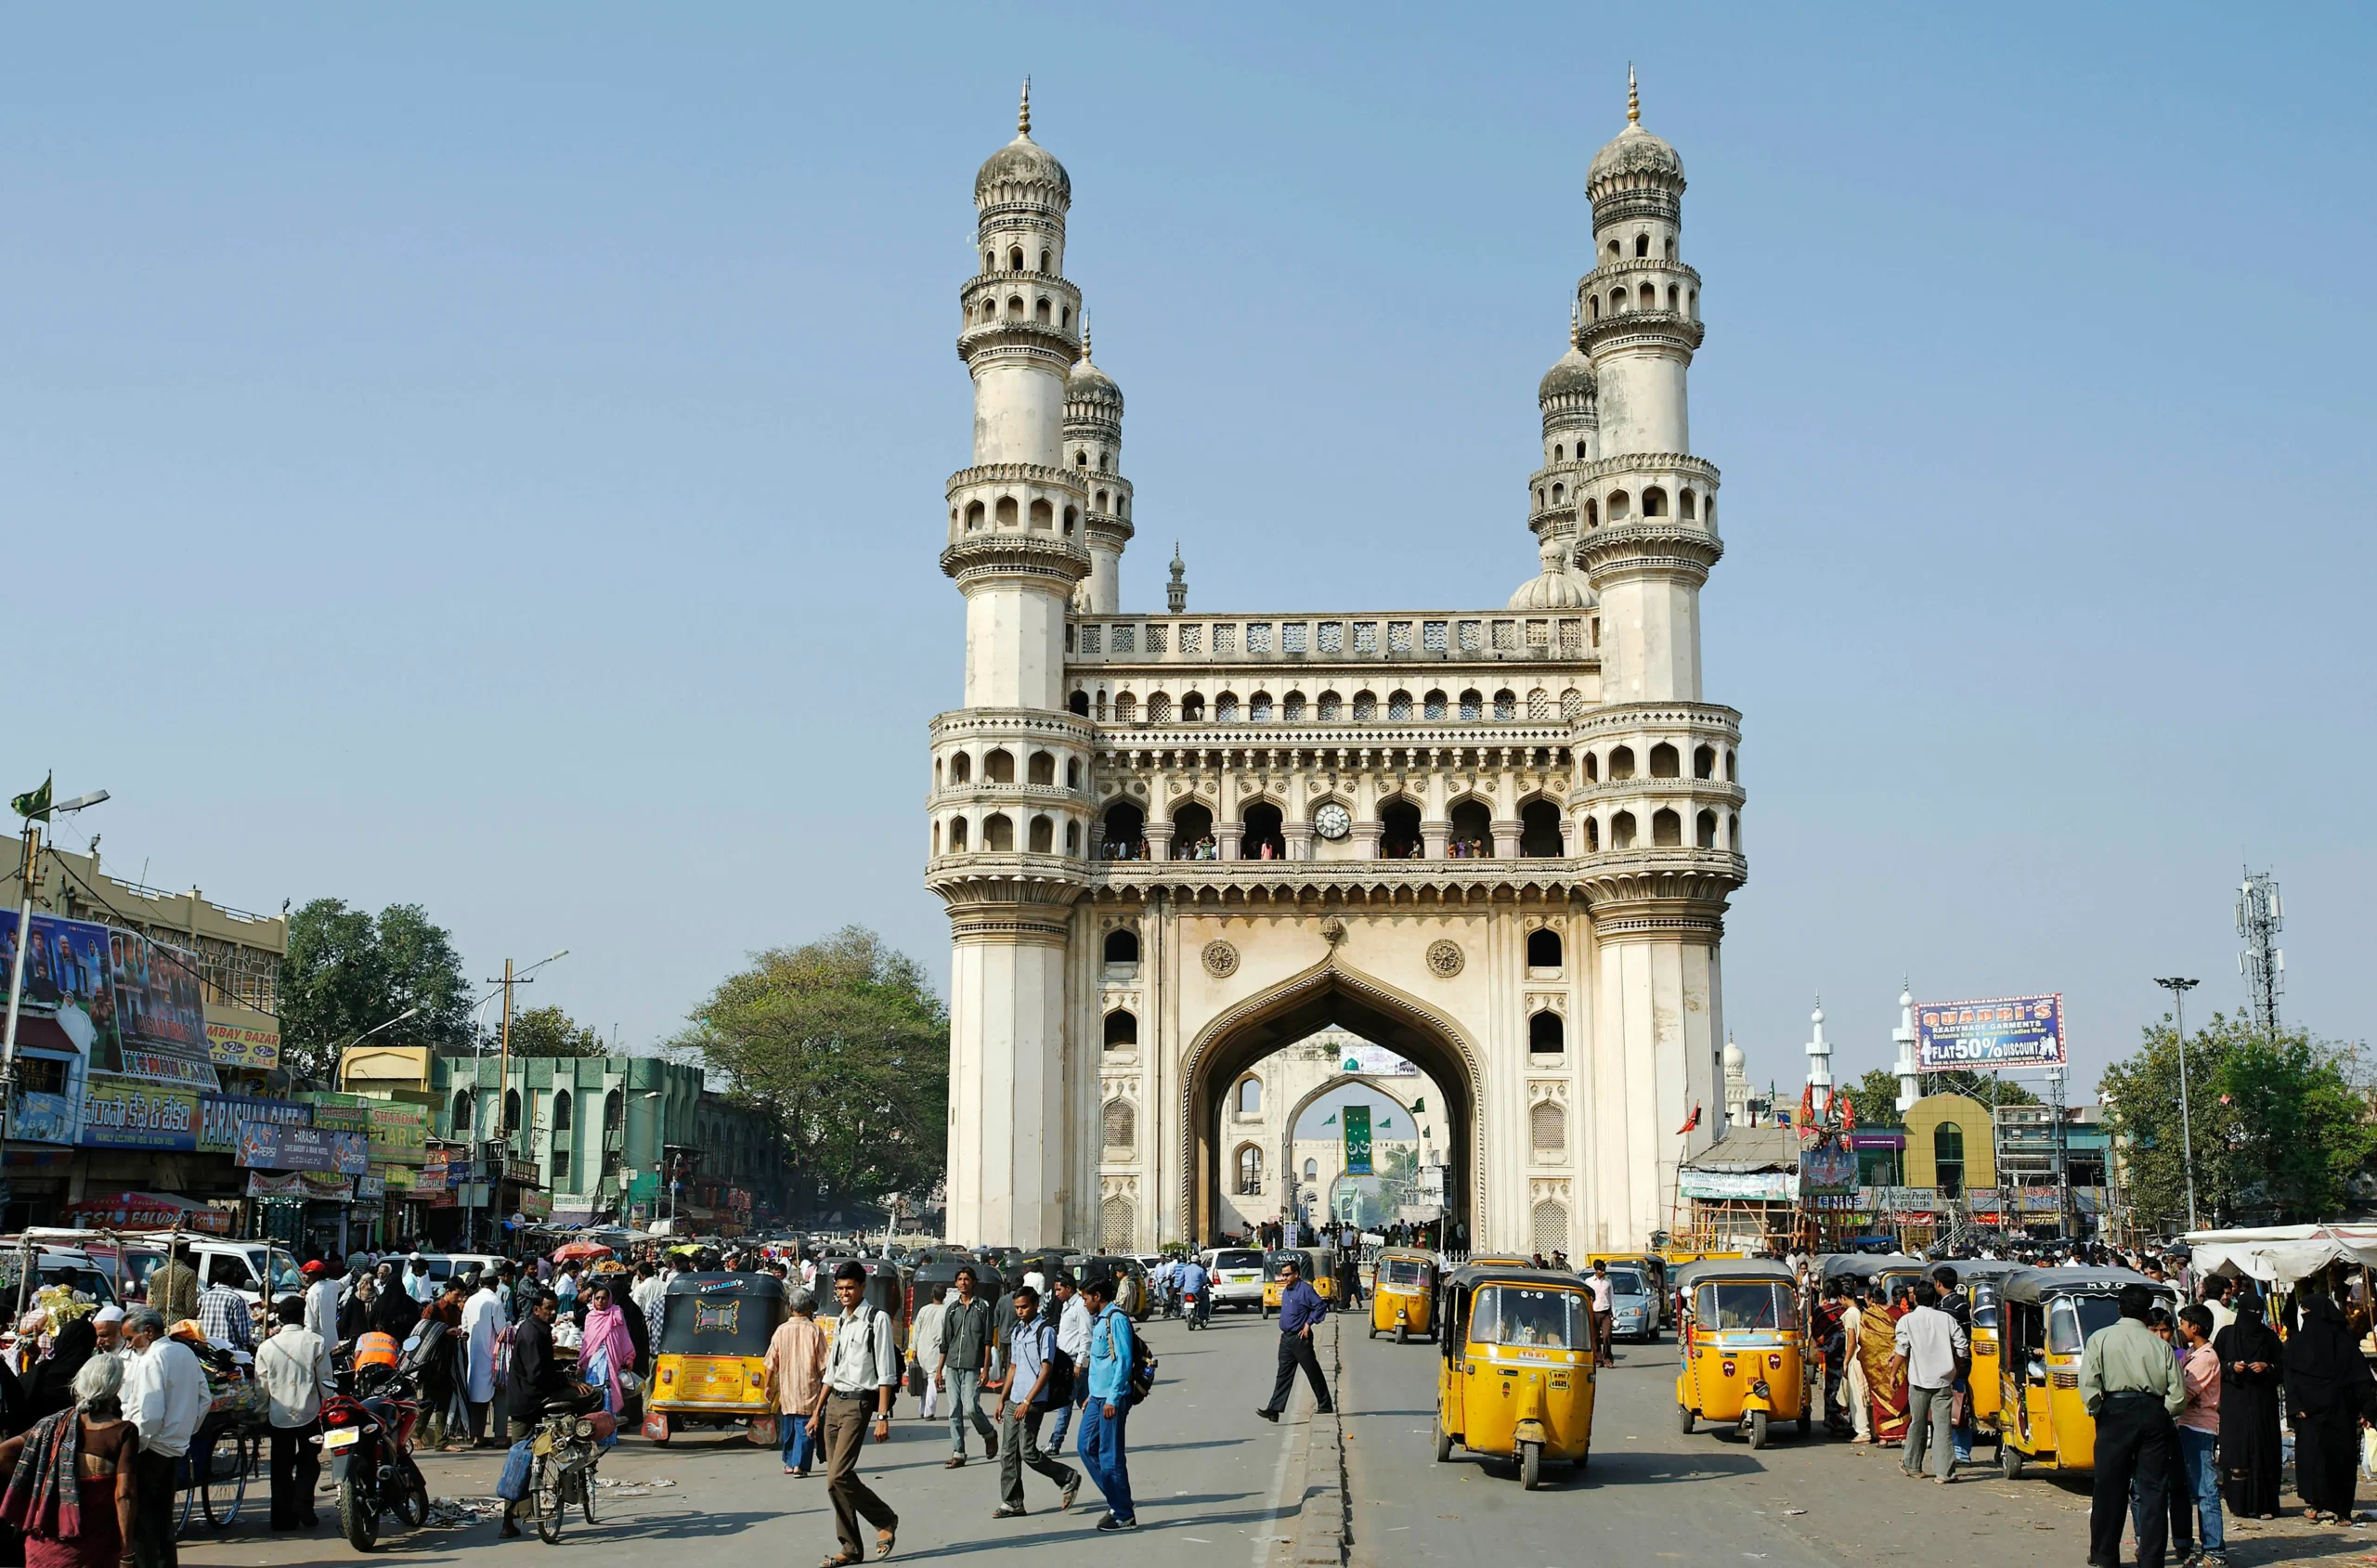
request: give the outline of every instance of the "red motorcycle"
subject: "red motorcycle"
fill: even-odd
[[[425,1480],[410,1456],[411,1440],[422,1411],[417,1393],[408,1377],[391,1367],[367,1366],[341,1381],[351,1390],[325,1397],[321,1410],[322,1434],[318,1438],[338,1493],[341,1526],[351,1546],[359,1551],[370,1551],[378,1540],[380,1514],[392,1508],[409,1528],[420,1528],[427,1522],[429,1498]]]

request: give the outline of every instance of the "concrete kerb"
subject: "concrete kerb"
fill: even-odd
[[[1350,1511],[1343,1427],[1344,1400],[1339,1328],[1342,1314],[1327,1316],[1328,1330],[1322,1358],[1334,1408],[1331,1414],[1314,1413],[1304,1455],[1305,1473],[1293,1558],[1299,1568],[1341,1568],[1347,1561],[1351,1544]]]

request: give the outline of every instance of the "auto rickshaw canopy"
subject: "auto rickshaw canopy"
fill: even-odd
[[[746,1357],[764,1355],[775,1329],[789,1315],[785,1283],[773,1275],[744,1273],[692,1273],[676,1275],[667,1288],[656,1354]]]

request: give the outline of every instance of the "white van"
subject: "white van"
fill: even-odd
[[[1264,1253],[1257,1248],[1223,1248],[1207,1251],[1201,1257],[1210,1277],[1213,1305],[1259,1309],[1263,1303]]]

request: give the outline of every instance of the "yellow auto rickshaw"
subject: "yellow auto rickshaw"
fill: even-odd
[[[1999,1465],[2009,1481],[2033,1466],[2085,1474],[2093,1471],[2095,1419],[2085,1408],[2078,1382],[2086,1340],[2118,1319],[2118,1292],[2130,1283],[2150,1286],[2166,1306],[2177,1307],[2176,1293],[2136,1272],[2116,1268],[2020,1269],[2007,1276],[1999,1288]]]
[[[1473,1263],[1445,1276],[1439,1290],[1442,1349],[1434,1431],[1435,1460],[1448,1463],[1455,1447],[1516,1462],[1524,1488],[1537,1489],[1544,1462],[1566,1462],[1581,1472],[1589,1460],[1596,1376],[1590,1292],[1576,1274]]]
[[[2003,1443],[1998,1419],[2002,1407],[2001,1364],[2000,1353],[2003,1308],[2001,1294],[2004,1282],[2021,1268],[2020,1264],[2000,1260],[1952,1260],[1945,1265],[1957,1270],[1958,1288],[1965,1292],[1969,1312],[1969,1341],[1971,1360],[1969,1378],[1969,1410],[1976,1429],[1982,1437]]]
[[[1422,1251],[1387,1248],[1377,1254],[1375,1277],[1371,1288],[1370,1338],[1392,1331],[1397,1344],[1406,1344],[1413,1334],[1435,1338],[1434,1299],[1438,1273],[1433,1256]]]
[[[1787,1266],[1769,1260],[1704,1261],[1679,1271],[1678,1289],[1684,1304],[1681,1365],[1675,1390],[1681,1430],[1689,1434],[1699,1420],[1734,1424],[1754,1450],[1764,1446],[1772,1422],[1795,1419],[1803,1437],[1812,1425],[1817,1365],[1802,1328],[1796,1276]]]
[[[644,1435],[665,1445],[682,1425],[747,1426],[775,1415],[766,1386],[764,1359],[771,1338],[788,1315],[785,1284],[773,1275],[747,1273],[694,1273],[676,1275],[667,1288],[652,1381],[645,1403]]]
[[[1282,1249],[1268,1253],[1265,1256],[1262,1315],[1267,1317],[1279,1308],[1282,1291],[1279,1272],[1284,1263],[1294,1262],[1304,1281],[1311,1286],[1328,1308],[1333,1311],[1342,1304],[1337,1276],[1337,1252],[1331,1248]]]

